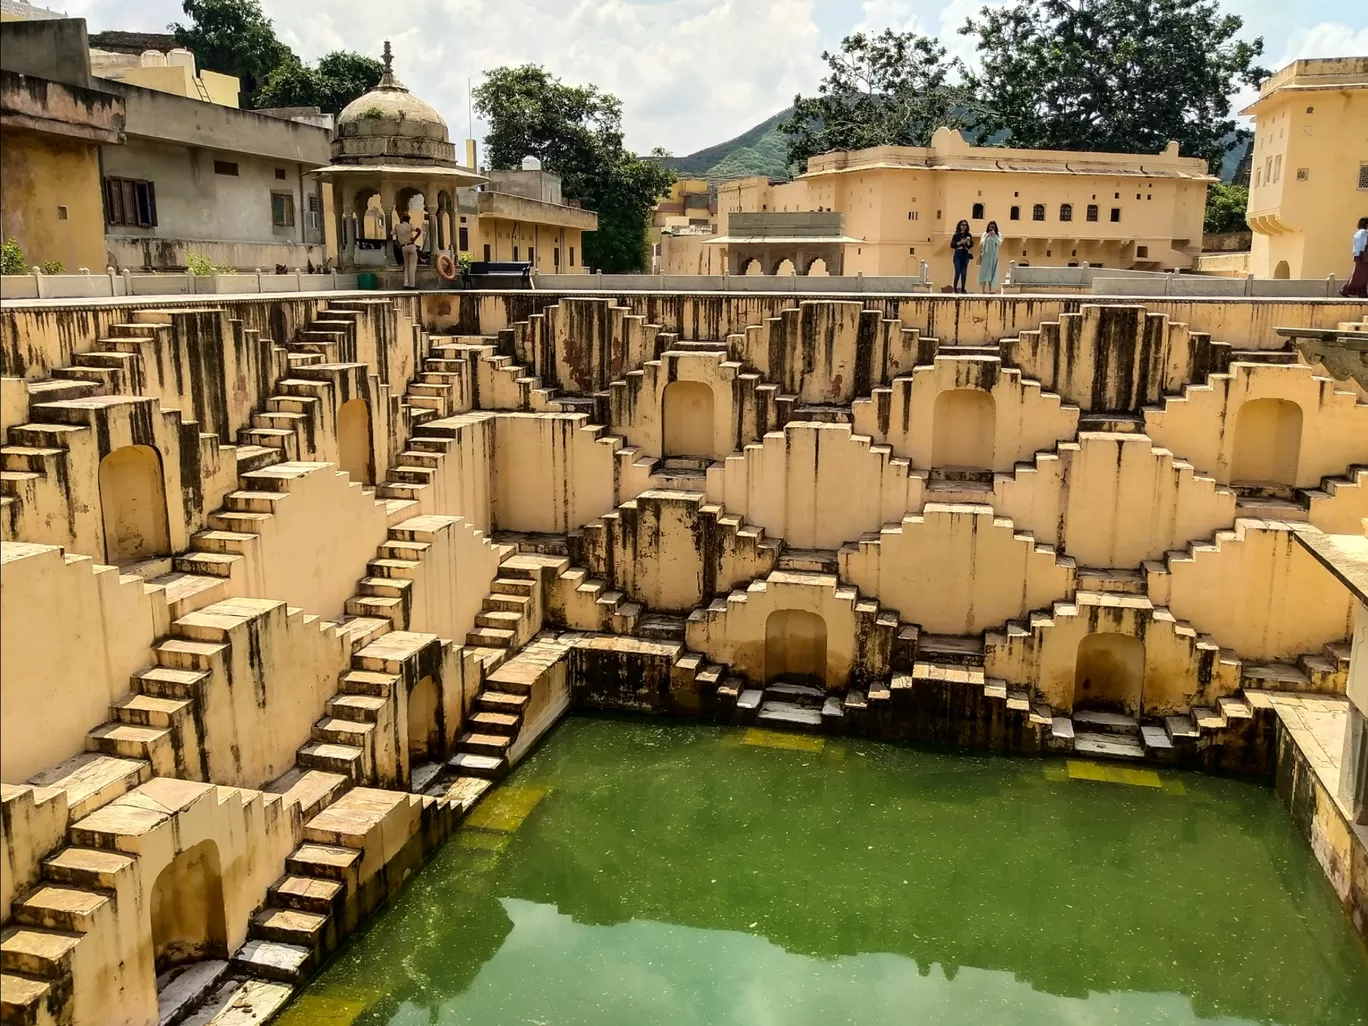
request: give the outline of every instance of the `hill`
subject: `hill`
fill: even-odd
[[[683,175],[712,179],[735,178],[753,175],[764,175],[777,178],[788,178],[786,165],[787,139],[778,129],[778,125],[792,115],[792,107],[776,114],[738,136],[725,142],[699,150],[686,156],[669,158],[663,162]]]

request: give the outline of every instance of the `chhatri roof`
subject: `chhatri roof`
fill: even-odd
[[[339,114],[332,149],[332,162],[314,173],[327,174],[405,176],[456,179],[455,185],[471,185],[487,180],[472,169],[463,168],[455,161],[455,149],[449,138],[447,125],[433,107],[414,96],[393,74],[391,44],[384,42],[384,72],[376,87],[351,102]]]

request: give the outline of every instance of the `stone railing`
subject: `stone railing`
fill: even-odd
[[[562,292],[586,291],[595,292],[634,291],[683,292],[789,292],[811,294],[894,293],[930,292],[933,285],[924,262],[921,276],[866,276],[861,273],[841,276],[763,275],[602,274],[553,274],[533,273],[533,288],[549,291]]]
[[[262,272],[214,272],[207,275],[196,275],[189,272],[133,273],[127,270],[119,272],[111,268],[101,275],[84,270],[76,274],[46,274],[36,268],[31,275],[0,275],[0,298],[7,300],[34,299],[88,299],[133,296],[278,293],[353,290],[358,289],[358,275],[333,272],[312,273],[297,271],[282,274]]]
[[[1009,265],[1003,291],[1014,292],[1078,292],[1101,296],[1136,297],[1200,297],[1333,298],[1339,295],[1340,284],[1333,275],[1323,279],[1279,279],[1257,278],[1251,275],[1227,276],[1205,275],[1095,267],[1085,264],[1069,267],[1020,266],[1013,262]]]

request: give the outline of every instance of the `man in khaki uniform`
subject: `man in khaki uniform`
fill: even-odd
[[[416,288],[416,281],[418,243],[421,236],[421,229],[412,225],[410,216],[404,213],[394,231],[394,239],[401,248],[404,268],[404,288]]]

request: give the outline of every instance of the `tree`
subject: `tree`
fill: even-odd
[[[289,48],[276,37],[271,21],[265,17],[258,0],[183,0],[182,9],[190,20],[189,26],[175,22],[167,27],[179,44],[193,50],[201,67],[238,77],[249,103],[260,82],[283,61],[295,58]]]
[[[302,63],[292,55],[269,74],[253,99],[253,105],[260,108],[277,107],[305,107],[316,106],[326,113],[337,114],[350,102],[375,87],[383,73],[383,64],[377,60],[351,51],[334,51],[320,58],[315,66]]]
[[[1250,43],[1235,39],[1243,24],[1239,16],[1221,16],[1215,3],[1184,0],[1017,0],[1008,7],[982,9],[979,18],[967,20],[960,33],[976,36],[981,68],[966,79],[984,106],[975,123],[984,135],[1006,130],[1012,146],[1090,151],[1157,152],[1174,139],[1184,155],[1206,158],[1214,170],[1231,142],[1231,96],[1241,85],[1255,85],[1268,73],[1253,62],[1264,51],[1261,37]]]
[[[645,270],[649,213],[675,180],[675,173],[660,163],[661,151],[644,158],[624,148],[620,100],[594,86],[568,86],[538,65],[494,68],[474,91],[475,109],[490,127],[485,140],[489,167],[501,170],[517,168],[526,155],[538,158],[546,170],[561,176],[563,193],[599,215],[598,231],[584,237],[584,264],[612,272]]]
[[[795,96],[793,116],[779,127],[789,138],[788,163],[802,167],[810,156],[827,151],[887,145],[925,146],[939,126],[963,127],[968,96],[950,78],[963,69],[957,60],[947,60],[947,50],[935,40],[915,33],[886,30],[876,36],[859,33],[843,38],[839,52],[821,54],[829,70],[814,97]]]
[[[1211,234],[1241,232],[1246,232],[1250,230],[1245,220],[1245,215],[1248,204],[1248,189],[1241,186],[1219,182],[1210,184],[1207,192],[1204,231]]]

